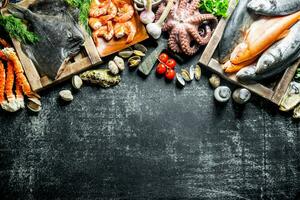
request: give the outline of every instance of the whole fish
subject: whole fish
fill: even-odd
[[[300,50],[300,22],[297,22],[290,30],[290,31],[287,36],[283,39],[277,42],[273,45],[264,53],[262,55],[259,59],[257,65],[256,73],[259,74],[265,73],[265,72],[276,68],[280,65],[284,65],[287,62],[291,62],[295,61],[291,58],[296,56],[293,55]]]
[[[41,76],[47,75],[49,78],[54,79],[58,77],[61,72],[63,72],[63,68],[65,61],[79,53],[80,50],[84,42],[84,37],[78,26],[72,16],[67,11],[57,10],[46,11],[43,15],[43,10],[33,12],[30,10],[14,4],[9,4],[8,10],[16,17],[27,20],[33,32],[39,36],[39,41],[33,44],[22,44],[22,48],[29,58],[32,60]],[[51,0],[52,3],[57,3],[58,1]],[[36,8],[32,4],[31,9]],[[36,4],[41,8],[41,4]],[[48,2],[46,1],[36,1],[39,2]]]
[[[242,82],[246,83],[250,83],[262,81],[262,80],[270,78],[279,74],[285,70],[289,67],[290,67],[292,63],[296,60],[300,58],[300,50],[292,56],[290,60],[285,63],[281,65],[277,65],[277,66],[278,67],[267,70],[262,73],[256,73],[257,69],[256,64],[251,65],[240,70],[236,75],[237,79]]]
[[[220,63],[224,63],[229,60],[231,52],[232,52],[235,46],[243,41],[243,36],[246,32],[254,20],[254,16],[251,15],[247,10],[247,5],[249,1],[250,0],[239,0],[239,1],[234,11],[230,17],[227,24],[218,48],[219,57],[219,61]]]
[[[250,1],[248,5],[247,4],[248,9],[256,13],[257,14],[267,16],[282,16],[291,14],[296,12],[300,10],[300,1],[298,0],[254,0]]]
[[[300,11],[295,13],[288,16],[282,17],[277,17],[269,19],[262,19],[255,22],[251,25],[243,42],[236,47],[231,55],[230,61],[234,64],[238,64],[253,59],[259,55],[277,41],[282,38],[286,36],[291,26],[293,26],[300,18]]]

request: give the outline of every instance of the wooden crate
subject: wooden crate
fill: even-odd
[[[228,12],[229,14],[228,18],[224,19],[221,19],[209,43],[205,49],[199,61],[199,63],[205,66],[210,70],[219,75],[223,78],[230,82],[240,86],[248,89],[252,92],[278,105],[281,99],[287,90],[289,84],[292,80],[297,69],[300,63],[300,60],[296,62],[290,67],[286,70],[281,79],[276,82],[275,86],[271,87],[265,86],[259,83],[253,84],[243,84],[238,81],[235,74],[228,74],[224,73],[220,63],[214,57],[215,52],[221,39],[230,15],[232,14],[236,5],[237,0],[231,0],[230,3]],[[234,31],[236,30],[231,30]]]
[[[99,64],[102,62],[96,47],[91,37],[85,30],[83,27],[80,27],[84,35],[85,41],[82,49],[79,54],[62,65],[65,65],[65,69],[58,79],[54,80],[50,79],[46,76],[41,77],[38,72],[32,61],[23,51],[21,47],[21,43],[13,38],[12,40],[13,46],[15,48],[24,70],[28,80],[30,84],[33,91],[39,91],[46,88],[65,80],[69,78],[73,75],[90,68],[95,65]],[[17,4],[23,7],[28,7],[36,0],[26,0],[28,1],[23,1]]]

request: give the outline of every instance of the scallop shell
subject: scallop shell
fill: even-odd
[[[139,56],[134,56],[130,58],[129,57],[128,64],[129,62],[129,67],[137,67],[141,62],[141,57]]]
[[[74,77],[73,75],[72,82],[72,86],[76,89],[78,90],[82,87],[83,83],[82,79],[77,75],[75,75]]]
[[[146,56],[145,55],[142,51],[136,50],[133,51],[134,55],[142,57]]]
[[[194,68],[195,78],[198,82],[199,81],[201,77],[201,69],[199,65],[196,65],[195,70]]]
[[[134,47],[134,49],[143,52],[141,53],[146,53],[148,50],[144,45],[140,44],[135,44]]]
[[[210,85],[214,88],[216,88],[220,86],[220,81],[221,83],[220,77],[215,74],[212,74],[212,75],[209,80]]]
[[[126,59],[127,58],[128,58],[133,55],[133,51],[131,50],[122,50],[124,51],[120,51],[118,54],[119,56]]]
[[[181,85],[180,86],[184,87],[186,83],[185,82],[185,81],[180,73],[176,73],[176,78],[177,82]]]
[[[186,69],[182,69],[181,71],[181,75],[183,79],[187,82],[189,82],[193,79],[191,79],[189,71]]]
[[[116,56],[115,56],[113,60],[119,69],[120,71],[124,71],[125,67],[125,63],[123,58]]]
[[[59,92],[59,96],[65,101],[69,101],[68,102],[73,100],[73,96],[71,91],[69,90],[63,90]]]
[[[119,69],[117,65],[114,61],[109,61],[108,66],[108,67],[110,71],[113,75],[117,75],[119,73]]]

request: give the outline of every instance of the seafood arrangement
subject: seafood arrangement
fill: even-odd
[[[294,62],[300,57],[299,31],[300,7],[299,1],[280,1],[282,0],[266,1],[247,0],[245,1],[239,1],[237,8],[230,19],[219,46],[219,59],[220,63],[224,63],[223,68],[226,73],[235,73],[239,81],[246,83],[258,82],[269,78],[279,74],[289,67]],[[240,34],[244,32],[244,37]],[[268,18],[265,16],[273,16]],[[239,31],[232,31],[234,29]]]

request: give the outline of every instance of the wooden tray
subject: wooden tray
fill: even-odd
[[[220,63],[214,57],[215,52],[221,39],[230,15],[232,14],[236,5],[237,0],[231,0],[230,3],[228,12],[229,14],[228,18],[224,19],[221,19],[209,43],[205,49],[199,61],[203,65],[208,67],[208,69],[219,75],[230,82],[248,89],[252,92],[278,105],[281,99],[284,95],[287,89],[289,84],[292,80],[297,69],[300,63],[300,60],[287,69],[280,80],[277,81],[274,87],[268,87],[259,83],[253,84],[248,84],[246,85],[239,82],[234,74],[228,74],[224,73]],[[234,31],[236,30],[231,30]]]
[[[141,21],[140,21],[138,13],[135,11],[134,15],[130,21],[136,24],[137,30],[136,34],[133,41],[130,43],[126,43],[126,38],[128,37],[124,36],[123,38],[119,39],[114,38],[108,42],[102,38],[99,38],[98,41],[99,47],[97,47],[99,53],[101,57],[104,57],[110,55],[128,47],[145,40],[149,38],[149,37],[145,28]],[[124,0],[127,2],[132,5],[133,5],[133,2],[130,0]]]
[[[25,72],[25,73],[33,91],[39,91],[46,88],[65,80],[69,78],[73,75],[92,67],[93,66],[102,62],[97,50],[92,39],[88,33],[87,33],[83,27],[80,27],[84,35],[85,41],[82,49],[80,53],[69,61],[63,64],[67,67],[57,80],[52,80],[45,76],[41,77],[38,72],[32,61],[23,51],[21,47],[21,43],[13,38],[12,41]],[[26,8],[36,0],[26,0],[17,4]]]

